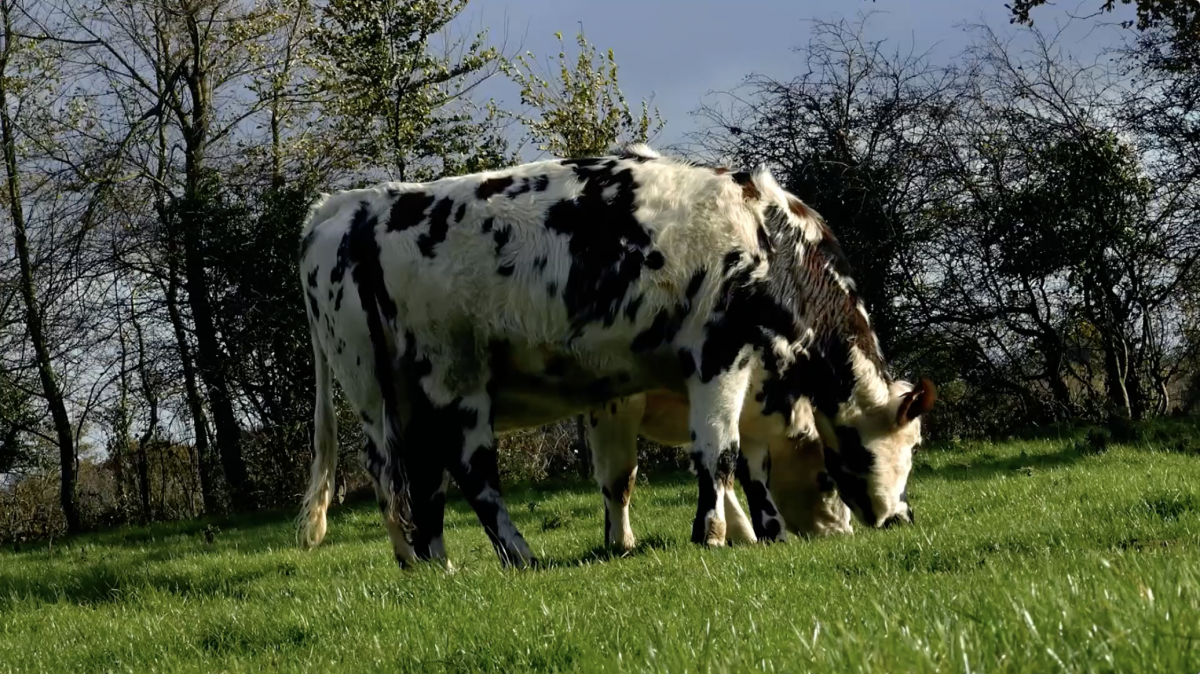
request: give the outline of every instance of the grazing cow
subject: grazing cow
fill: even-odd
[[[605,544],[620,551],[631,550],[635,545],[628,512],[637,473],[637,435],[643,436],[666,446],[681,447],[690,443],[688,423],[688,400],[680,394],[659,390],[615,400],[589,413],[583,436],[593,458],[594,476],[603,494],[605,509]],[[769,490],[788,531],[805,536],[822,536],[852,532],[850,511],[841,500],[830,475],[826,472],[822,445],[818,437],[787,438],[756,437],[758,412],[744,405],[739,430],[744,446],[768,449]],[[725,513],[728,521],[727,540],[732,543],[753,543],[764,533],[762,520],[751,523],[744,514],[733,489],[725,489]],[[746,457],[741,456],[735,473],[748,495],[757,487],[750,478]]]
[[[916,387],[891,379],[835,238],[816,213],[779,187],[765,167],[745,174],[697,167],[638,146],[609,157],[551,160],[427,183],[393,183],[326,196],[311,208],[303,228],[299,266],[312,334],[316,375],[315,458],[301,522],[304,542],[320,540],[317,503],[328,503],[336,438],[331,391],[334,376],[363,421],[365,465],[372,476],[394,550],[402,566],[419,559],[446,560],[442,532],[445,490],[453,475],[504,563],[525,566],[535,560],[500,495],[494,433],[552,422],[631,394],[660,388],[688,396],[690,438],[699,491],[691,540],[716,547],[726,543],[725,497],[742,452],[752,484],[749,507],[768,539],[782,535],[783,527],[767,487],[767,452],[743,446],[738,430],[744,400],[754,400],[764,437],[800,437],[816,427],[841,496],[867,526],[911,520],[905,492],[913,448],[920,438],[919,416],[932,406],[934,391],[927,379]]]

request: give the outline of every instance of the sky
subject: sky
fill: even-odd
[[[606,0],[602,2],[578,0],[474,0],[460,19],[460,28],[488,28],[491,44],[504,45],[506,53],[531,50],[544,64],[559,51],[554,31],[562,31],[570,59],[576,54],[574,40],[581,23],[587,39],[601,50],[612,48],[619,66],[619,84],[632,105],[651,96],[668,123],[654,145],[681,141],[697,122],[688,114],[701,104],[707,92],[731,90],[746,74],[755,73],[785,79],[799,72],[800,58],[792,49],[808,43],[810,19],[853,19],[861,12],[875,12],[868,24],[867,37],[922,51],[932,50],[930,57],[937,63],[950,63],[971,41],[965,25],[985,23],[997,30],[1012,31],[1004,0],[661,0]],[[1104,47],[1115,44],[1115,31],[1091,31],[1091,23],[1076,22],[1067,42],[1073,55],[1088,61]],[[1033,17],[1039,28],[1052,28],[1071,14],[1084,15],[1096,11],[1102,0],[1060,0],[1056,6],[1037,7]],[[478,92],[515,106],[519,103],[510,86],[498,81],[486,83]],[[1118,12],[1104,19],[1111,22],[1131,16],[1133,10],[1118,4]]]

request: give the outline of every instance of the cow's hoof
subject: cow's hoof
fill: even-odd
[[[634,551],[636,547],[636,541],[631,535],[630,537],[608,543],[607,546],[610,551],[618,555],[625,555]]]
[[[526,569],[534,567],[538,564],[538,560],[525,545],[512,545],[497,550],[501,560],[502,566],[506,568]]]
[[[727,532],[726,522],[722,519],[717,519],[711,515],[706,517],[706,533],[704,542],[707,547],[724,547],[726,542]]]

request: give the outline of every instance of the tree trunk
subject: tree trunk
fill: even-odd
[[[138,441],[138,476],[141,499],[140,503],[143,521],[148,522],[152,520],[150,485],[148,472],[149,468],[148,453],[156,438],[159,422],[159,405],[157,396],[149,376],[145,355],[145,346],[142,330],[136,314],[136,306],[131,297],[131,321],[134,327],[137,340],[139,377],[143,396],[149,408],[149,417],[147,426]]]
[[[590,450],[586,441],[586,431],[584,415],[576,415],[577,451],[579,459],[578,469],[580,477],[587,479],[590,475],[591,461]]]
[[[209,294],[208,281],[204,260],[204,213],[200,210],[207,206],[204,181],[204,166],[212,102],[207,70],[208,32],[200,26],[193,6],[183,4],[191,52],[183,75],[192,108],[181,116],[184,145],[184,208],[181,217],[185,283],[197,338],[197,364],[201,377],[205,382],[215,427],[219,455],[235,508],[245,510],[252,507],[252,495],[240,443],[241,431],[234,412],[228,377],[216,330]]]
[[[1126,385],[1125,376],[1127,364],[1127,354],[1123,353],[1124,340],[1118,335],[1110,334],[1103,340],[1105,347],[1105,367],[1107,396],[1113,413],[1128,420],[1132,418],[1129,394]]]
[[[1045,356],[1046,375],[1056,406],[1060,409],[1056,410],[1055,417],[1066,417],[1071,415],[1071,401],[1070,392],[1062,376],[1062,367],[1063,355],[1061,349],[1057,348],[1057,345],[1049,344],[1050,340],[1045,340],[1042,346]]]
[[[20,289],[26,313],[26,325],[35,353],[39,377],[54,425],[59,452],[61,474],[60,501],[69,534],[80,532],[82,528],[76,490],[76,452],[73,431],[46,342],[40,311],[36,298],[20,189],[13,120],[9,118],[7,67],[12,48],[13,31],[10,6],[3,2],[4,44],[0,60],[0,140],[3,144],[7,197],[14,230],[14,242],[20,270]]]
[[[128,437],[130,425],[128,407],[128,386],[127,347],[124,335],[124,330],[119,328],[117,332],[120,352],[117,408],[112,425],[112,435],[109,441],[109,462],[112,467],[116,506],[123,519],[128,515],[125,472],[124,468],[125,456],[128,446]]]
[[[214,514],[221,510],[217,496],[212,464],[209,456],[207,418],[204,408],[191,351],[178,302],[178,274],[174,260],[176,252],[173,240],[169,244],[168,284],[166,292],[166,304],[175,337],[184,378],[186,399],[193,426],[196,469],[198,474],[205,513]]]

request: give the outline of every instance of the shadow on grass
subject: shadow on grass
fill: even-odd
[[[653,534],[640,539],[632,550],[626,551],[618,551],[603,545],[594,547],[577,555],[540,558],[537,567],[541,569],[568,568],[594,563],[602,563],[613,560],[640,556],[656,551],[665,550],[675,548],[684,543],[681,539],[668,538],[659,534]]]
[[[996,457],[986,452],[976,455],[964,456],[961,460],[938,467],[921,464],[914,468],[914,475],[958,481],[969,480],[986,480],[1002,473],[1030,473],[1074,464],[1086,457],[1073,444],[1067,444],[1055,452],[1030,454],[1024,453],[1014,456]]]
[[[274,575],[292,575],[296,569],[291,563],[266,561],[246,567],[230,568],[226,566],[180,570],[135,563],[123,559],[118,561],[95,562],[42,573],[37,575],[17,573],[0,572],[0,611],[13,601],[30,600],[52,603],[64,602],[80,605],[97,605],[121,602],[144,591],[159,591],[185,598],[223,598],[244,599],[249,596],[249,585],[258,579]]]
[[[19,595],[32,594],[52,601],[63,592],[68,600],[97,601],[124,587],[113,579],[132,577],[108,566],[108,558],[119,559],[124,566],[141,568],[145,565],[234,552],[249,556],[273,550],[284,550],[297,548],[293,523],[299,509],[278,508],[252,513],[207,517],[194,520],[119,527],[57,539],[22,543],[17,551],[7,545],[0,553],[0,570],[19,569],[23,562],[32,563],[57,560],[79,561],[73,581],[54,578],[24,581],[20,574],[0,574],[0,591],[17,590]],[[521,529],[547,531],[566,526],[583,517],[603,517],[603,502],[594,480],[572,477],[505,486],[504,497]],[[323,545],[385,540],[382,526],[341,534],[353,516],[368,513],[378,516],[374,501],[355,499],[329,508],[330,532],[338,532]],[[479,526],[476,514],[454,486],[447,501],[447,520],[457,520],[458,526]],[[639,478],[639,482],[664,487],[693,484],[695,477],[684,471],[658,470]],[[588,502],[584,505],[543,507],[549,498],[563,496]],[[605,554],[600,547],[564,564],[573,564]],[[657,546],[652,538],[639,545],[639,551]],[[142,584],[157,582],[145,575]]]

